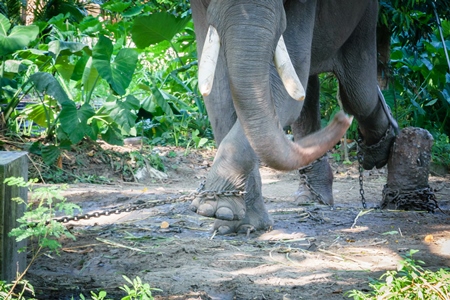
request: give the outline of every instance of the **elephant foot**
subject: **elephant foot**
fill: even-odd
[[[273,221],[263,204],[260,208],[259,205],[247,209],[244,219],[235,221],[216,220],[213,227],[213,231],[217,231],[217,233],[221,235],[239,233],[249,234],[250,232],[261,231],[266,231],[271,229],[273,225]]]
[[[244,192],[235,190],[231,191],[221,191],[217,192],[211,191],[204,191],[200,192],[190,205],[190,209],[200,215],[229,221],[245,219],[246,211],[246,207],[244,199]]]
[[[359,153],[358,154],[358,159],[360,163],[364,169],[369,170],[375,167],[379,169],[384,166],[387,162],[389,157],[390,149],[392,145],[395,140],[395,130],[390,124],[383,137],[375,144],[371,145],[366,145],[362,136],[358,140]]]
[[[334,205],[334,200],[332,192],[333,175],[332,170],[328,162],[328,158],[325,155],[308,166],[299,170],[300,176],[300,183],[299,188],[295,194],[295,200],[301,203],[314,202],[330,206]]]

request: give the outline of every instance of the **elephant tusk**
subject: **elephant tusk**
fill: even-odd
[[[198,79],[199,90],[203,96],[208,96],[212,89],[214,78],[220,47],[220,39],[217,31],[214,27],[210,25],[208,30],[203,49],[200,62],[199,64]]]
[[[287,51],[286,46],[284,42],[283,36],[281,36],[278,43],[275,51],[274,60],[276,68],[279,74],[284,86],[291,97],[296,100],[300,101],[304,100],[305,96],[305,91],[296,73],[291,60]]]

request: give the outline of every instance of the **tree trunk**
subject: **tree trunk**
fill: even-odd
[[[390,156],[388,162],[388,174],[387,183],[383,190],[383,199],[380,207],[384,208],[410,210],[420,210],[433,211],[438,207],[435,195],[428,183],[429,172],[431,157],[431,150],[433,143],[433,138],[427,130],[415,127],[408,127],[403,129],[397,137],[391,149]]]

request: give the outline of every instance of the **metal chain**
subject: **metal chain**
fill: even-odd
[[[308,178],[309,177],[305,174],[300,173],[300,178],[316,200],[320,203],[324,203],[323,199],[321,194],[320,194],[313,188],[309,182]]]
[[[394,131],[396,129],[389,126],[382,138],[375,144],[368,146],[363,144],[362,135],[358,128],[358,132],[359,138],[358,136],[357,143],[358,151],[357,155],[359,174],[359,180],[360,190],[359,190],[361,197],[361,202],[364,209],[368,208],[367,207],[365,196],[364,193],[365,195],[363,184],[363,176],[364,168],[362,167],[363,163],[364,155],[362,149],[363,146],[367,152],[367,150],[372,150],[376,148],[381,144],[385,142],[390,135],[391,131],[391,127]]]
[[[305,172],[311,171],[315,163],[317,163],[321,160],[327,155],[325,153],[325,155],[306,166],[300,169],[299,168],[300,179],[305,185],[311,193],[314,196],[313,201],[316,200],[320,203],[326,204],[321,194],[316,191],[312,186],[308,177]]]
[[[359,179],[360,190],[359,191],[361,198],[361,202],[364,209],[368,208],[367,207],[365,196],[364,194],[365,194],[363,183],[363,172],[364,170],[362,166],[363,155],[362,150],[361,152],[358,146],[358,150],[357,157],[358,161]]]
[[[358,134],[359,136],[357,140],[357,144],[359,148],[363,147],[368,150],[372,150],[375,149],[380,146],[380,144],[384,143],[390,135],[391,134],[391,130],[396,130],[392,127],[390,125],[384,134],[378,142],[372,145],[365,145],[363,142],[363,138],[361,133],[358,128]]]
[[[168,197],[162,200],[148,201],[146,203],[140,204],[130,205],[126,207],[107,210],[99,212],[88,213],[74,216],[67,216],[59,218],[51,219],[54,221],[62,223],[66,223],[71,221],[75,221],[86,220],[93,218],[97,218],[103,216],[108,216],[114,214],[118,214],[151,208],[162,205],[183,202],[191,201],[197,198],[204,198],[208,200],[212,200],[219,196],[226,197],[240,197],[246,194],[246,191],[236,190],[224,190],[218,191],[208,190],[204,190],[205,182],[204,180],[197,189],[197,190],[187,195],[182,195],[176,198]],[[47,225],[48,223],[51,221],[47,221]]]
[[[433,212],[439,207],[433,190],[428,186],[420,189],[410,190],[392,189],[386,184],[383,189],[382,196],[381,208],[386,208],[390,203],[394,203],[396,209],[415,210],[424,210],[429,212]]]

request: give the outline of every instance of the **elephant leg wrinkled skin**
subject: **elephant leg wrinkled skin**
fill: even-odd
[[[340,140],[353,120],[340,111],[325,129],[320,129],[319,99],[319,83],[317,75],[324,72],[333,72],[339,80],[341,98],[344,110],[358,121],[361,138],[360,145],[364,152],[363,163],[365,168],[379,167],[386,163],[393,136],[390,132],[389,120],[378,97],[375,34],[378,4],[376,0],[331,0],[327,1],[269,0],[192,0],[191,5],[196,34],[199,59],[199,88],[204,98],[218,148],[212,168],[208,174],[204,188],[212,198],[199,196],[191,203],[191,209],[202,215],[219,219],[213,227],[220,233],[243,232],[266,229],[272,226],[272,221],[264,205],[261,193],[261,182],[258,168],[260,160],[270,167],[279,170],[297,170],[311,164],[311,168],[302,169],[310,180],[310,186],[321,195],[320,202],[333,205],[331,169],[324,154]],[[285,137],[282,127],[293,124],[294,143]],[[247,193],[230,193],[230,191],[239,191]]]
[[[261,191],[261,180],[259,172],[259,161],[242,132],[239,122],[236,122],[234,126],[221,142],[211,170],[208,175],[205,185],[205,190],[216,192],[218,196],[213,199],[198,197],[193,201],[190,207],[193,211],[203,216],[214,217],[218,219],[215,223],[213,229],[222,234],[237,232],[245,232],[257,230],[264,230],[269,228],[274,224],[271,219],[263,202]],[[230,195],[224,196],[222,192],[230,191],[232,190],[244,190],[247,192],[243,195]]]
[[[246,193],[244,197],[246,210],[244,218],[241,220],[229,221],[217,219],[212,230],[216,230],[219,234],[242,233],[247,233],[259,230],[269,230],[273,225],[273,221],[268,212],[263,201],[261,190],[261,180],[259,170],[259,163],[256,163],[253,170],[248,178],[246,186]]]

